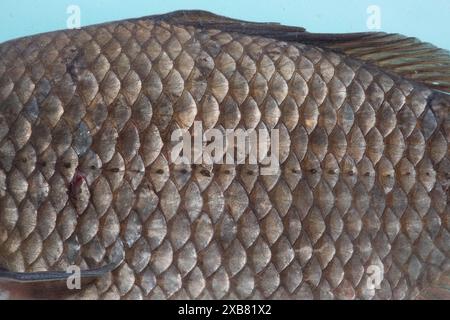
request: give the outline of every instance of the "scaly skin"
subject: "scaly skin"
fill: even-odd
[[[74,264],[88,270],[124,258],[118,269],[86,285],[74,296],[78,298],[193,298],[380,299],[412,299],[450,268],[449,203],[449,97],[350,57],[309,45],[283,42],[268,38],[174,24],[150,19],[139,19],[35,36],[4,43],[0,47],[0,266],[16,272],[57,271]],[[260,165],[176,165],[170,162],[171,134],[176,128],[192,128],[194,120],[201,121],[204,128],[280,130],[280,175],[260,176]],[[370,290],[371,265],[385,271],[378,290]],[[37,297],[45,298],[47,293],[40,291]]]

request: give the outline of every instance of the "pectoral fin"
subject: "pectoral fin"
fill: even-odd
[[[66,280],[75,273],[72,272],[57,271],[37,272],[33,272],[29,273],[25,272],[12,272],[4,269],[0,269],[0,281],[7,281],[24,283],[43,282],[59,281]],[[112,271],[118,267],[119,263],[111,263],[102,267],[93,269],[85,270],[80,271],[80,276],[82,279],[89,278],[98,278]]]

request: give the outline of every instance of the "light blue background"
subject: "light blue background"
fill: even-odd
[[[298,0],[189,0],[28,0],[0,0],[0,42],[22,36],[66,28],[66,21],[68,17],[66,10],[70,4],[79,5],[81,9],[81,22],[83,26],[91,24],[168,12],[181,9],[201,9],[236,18],[257,21],[271,21],[291,25],[302,26],[312,32],[354,32],[367,31],[367,22],[368,15],[366,11],[369,5],[377,5],[381,8],[382,30],[389,32],[396,32],[415,37],[450,50],[450,0]]]

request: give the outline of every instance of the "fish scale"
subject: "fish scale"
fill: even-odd
[[[124,259],[116,270],[86,285],[74,297],[101,299],[250,299],[411,299],[449,269],[449,203],[448,198],[449,138],[448,113],[442,118],[431,102],[445,95],[355,58],[314,45],[281,41],[269,37],[180,24],[148,18],[51,33],[13,41],[0,45],[0,263],[12,272],[62,271],[74,263],[84,269],[99,267],[115,259]],[[178,129],[193,130],[194,121],[200,121],[204,128],[280,131],[280,169],[277,175],[261,175],[261,165],[179,165],[170,162],[171,134]],[[371,265],[382,269],[385,273],[378,290],[369,289]],[[73,193],[69,187],[77,176],[78,181]]]

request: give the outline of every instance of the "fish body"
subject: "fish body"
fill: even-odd
[[[425,54],[406,39],[395,41],[388,36],[356,34],[343,38],[310,34],[301,29],[270,24],[247,23],[198,12],[183,12],[26,37],[0,45],[0,267],[15,273],[60,272],[75,264],[83,270],[97,269],[116,261],[117,267],[69,294],[78,298],[111,299],[413,299],[450,271],[449,179],[450,101],[443,75],[434,80],[435,72],[409,72],[417,62],[409,56]],[[203,132],[212,129],[279,131],[279,170],[273,175],[261,175],[262,164],[179,164],[171,162],[172,133],[180,128],[193,132],[194,123],[201,123]],[[363,54],[370,56],[379,45],[399,52],[368,63]],[[406,57],[402,64],[388,62],[398,56]],[[436,55],[441,60],[447,58],[439,51]]]

